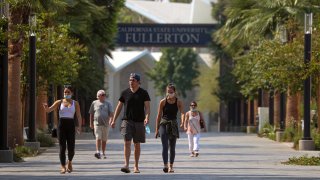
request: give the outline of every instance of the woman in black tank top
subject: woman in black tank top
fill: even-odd
[[[184,117],[184,112],[182,102],[176,97],[175,88],[172,84],[169,84],[166,89],[166,97],[160,101],[158,109],[158,113],[156,123],[156,130],[155,135],[156,139],[159,135],[161,137],[162,147],[162,155],[164,166],[163,170],[166,174],[167,172],[172,173],[174,172],[173,167],[175,156],[175,151],[176,141],[179,136],[177,117],[178,110],[180,111],[181,115],[180,127],[183,127]],[[169,157],[170,163],[168,167],[168,151],[170,148],[170,159]]]

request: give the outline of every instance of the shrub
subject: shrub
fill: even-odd
[[[288,127],[286,128],[285,128],[283,136],[281,140],[281,141],[288,142],[293,142],[294,137],[296,133],[294,128],[292,127]]]
[[[289,158],[289,160],[285,162],[282,162],[282,164],[293,165],[297,165],[314,166],[319,166],[320,164],[320,157],[316,157],[314,156],[308,157],[308,155],[306,155],[299,157],[295,157]]]
[[[15,148],[13,152],[13,160],[16,162],[20,162],[24,161],[23,158],[24,157],[36,156],[38,153],[38,151],[30,147],[22,146],[19,146],[15,147]]]
[[[315,148],[316,150],[320,150],[320,134],[318,133],[316,128],[314,128],[313,130],[312,128],[311,135],[313,139],[315,144]]]
[[[47,134],[43,132],[38,132],[36,136],[37,141],[40,142],[40,147],[51,147],[55,145],[55,141],[54,140],[51,136],[50,134]]]
[[[258,135],[261,137],[266,137],[272,140],[275,140],[276,136],[275,134],[275,130],[273,126],[274,125],[272,125],[268,123],[266,123],[260,131]]]

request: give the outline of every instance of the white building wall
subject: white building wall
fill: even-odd
[[[193,0],[191,4],[191,10],[190,19],[190,23],[202,23],[209,24],[216,23],[216,21],[212,18],[211,13],[212,7],[209,1],[205,0]]]

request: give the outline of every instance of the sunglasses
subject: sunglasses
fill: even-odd
[[[193,104],[192,104],[189,106],[197,106]]]
[[[106,96],[106,94],[102,94],[99,96]]]

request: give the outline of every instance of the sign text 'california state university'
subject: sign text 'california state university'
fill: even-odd
[[[175,46],[184,47],[205,47],[209,45],[212,40],[211,35],[214,29],[215,29],[215,25],[211,24],[118,24],[118,30],[117,43],[116,41],[117,46],[142,46],[165,47]]]

